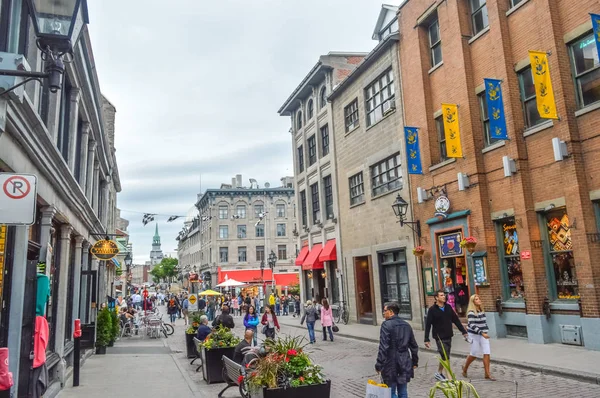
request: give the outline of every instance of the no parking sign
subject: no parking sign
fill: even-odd
[[[37,178],[35,175],[25,174],[0,173],[0,224],[17,225],[31,225],[35,223],[36,198],[36,190]]]

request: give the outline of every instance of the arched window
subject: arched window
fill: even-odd
[[[301,129],[302,127],[302,111],[298,111],[296,118],[297,129]]]
[[[310,99],[307,106],[307,116],[308,120],[312,119],[313,118],[314,110],[314,106],[313,101],[314,100]]]
[[[326,92],[326,88],[325,86],[321,88],[319,97],[320,99],[320,104],[319,102],[320,108],[324,108],[326,106],[327,100]]]

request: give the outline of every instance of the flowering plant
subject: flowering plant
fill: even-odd
[[[419,246],[414,247],[412,251],[413,253],[413,255],[417,255],[418,256],[423,255],[424,251],[425,253],[425,249],[424,247],[419,245]]]
[[[208,350],[213,349],[222,348],[226,348],[235,347],[241,340],[232,333],[229,328],[220,325],[212,331],[206,338],[202,344],[203,347]]]
[[[257,357],[248,364],[248,375],[246,379],[247,386],[250,391],[257,391],[263,388],[290,388],[324,383],[325,379],[322,373],[322,368],[312,363],[310,357],[304,352],[303,337],[287,337],[274,340],[269,339],[265,341],[264,352],[262,356],[256,351]]]
[[[464,238],[460,243],[460,247],[463,248],[471,246],[471,247],[476,245],[477,244],[477,240],[475,237],[471,236]]]

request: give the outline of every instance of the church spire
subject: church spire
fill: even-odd
[[[160,236],[158,230],[158,225],[156,222],[155,233],[153,239],[153,243],[156,244],[160,244]]]

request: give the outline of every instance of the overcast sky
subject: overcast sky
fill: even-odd
[[[124,218],[130,220],[130,230],[136,264],[149,260],[154,224],[142,226],[142,213],[159,213],[167,216],[157,216],[163,251],[176,257],[176,237],[182,226],[182,220],[166,223],[168,215],[186,215],[195,203],[202,174],[202,189],[217,188],[236,174],[242,174],[246,186],[250,177],[279,187],[281,177],[293,174],[289,117],[279,117],[277,110],[318,60],[318,56],[331,51],[370,51],[376,44],[371,37],[382,3],[372,0],[175,0],[88,0],[93,50],[102,93],[117,107],[116,146],[122,190],[117,199]],[[399,4],[400,0],[389,0],[388,4]]]

